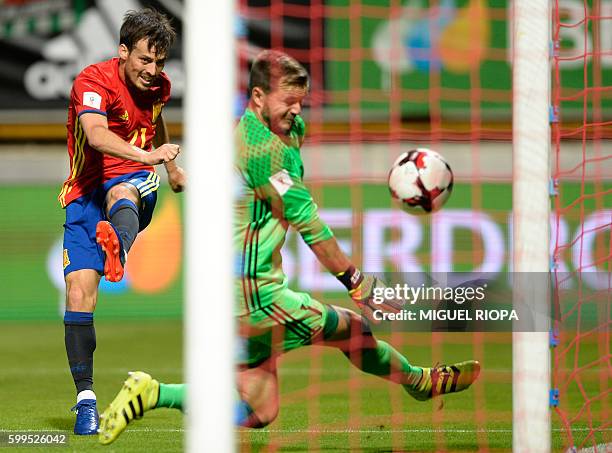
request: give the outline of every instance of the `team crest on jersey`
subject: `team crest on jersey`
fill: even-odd
[[[69,254],[68,256],[68,251],[67,249],[63,249],[63,267],[65,270],[67,266],[70,265]]]
[[[161,112],[164,105],[165,104],[161,102],[157,102],[153,104],[153,108],[152,121],[155,124]]]
[[[129,120],[129,114],[127,110],[126,109],[122,115],[120,115],[120,119],[126,122],[130,121]]]

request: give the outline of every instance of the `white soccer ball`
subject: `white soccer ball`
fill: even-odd
[[[388,175],[388,185],[392,197],[399,202],[400,207],[408,213],[416,215],[425,215],[439,210],[445,203],[451,194],[453,186],[453,174],[451,168],[442,156],[436,152],[425,148],[417,148],[405,152],[396,159]]]

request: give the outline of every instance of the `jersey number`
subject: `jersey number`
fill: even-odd
[[[146,139],[146,134],[147,128],[141,128],[140,130],[140,135],[141,141],[140,148],[144,148],[145,147]],[[136,129],[129,134],[130,135],[132,136],[130,142],[131,145],[135,145],[136,142],[138,138],[138,133],[139,131]]]

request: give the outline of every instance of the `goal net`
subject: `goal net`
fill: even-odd
[[[555,326],[551,335],[553,349],[552,403],[554,407],[556,427],[562,432],[563,445],[574,451],[610,451],[612,447],[610,396],[612,370],[610,349],[612,240],[610,234],[612,222],[612,146],[610,130],[612,125],[612,78],[609,70],[612,65],[612,3],[607,1],[555,1],[553,5],[553,60],[552,113],[554,214],[553,219],[553,275],[555,286],[554,302]],[[570,71],[581,76],[569,81],[565,75]]]
[[[396,274],[474,272],[508,283],[512,269],[512,2],[504,0],[242,0],[238,1],[239,98],[236,114],[244,107],[249,61],[263,48],[284,50],[304,64],[311,76],[311,90],[304,112],[308,132],[302,151],[306,183],[343,248],[364,271],[383,273],[393,279]],[[551,109],[553,213],[551,217],[555,323],[550,338],[554,344],[550,403],[554,406],[551,437],[554,451],[609,443],[610,340],[609,336],[612,184],[610,151],[612,99],[612,3],[604,1],[565,0],[551,3],[553,42]],[[279,360],[280,412],[276,421],[261,431],[239,430],[240,451],[280,450],[284,448],[455,451],[471,446],[483,450],[512,449],[512,329],[492,328],[464,332],[400,331],[376,333],[416,364],[427,366],[475,358],[484,364],[480,380],[468,391],[431,404],[413,401],[400,387],[357,371],[337,351],[312,346],[291,352]],[[432,148],[447,157],[456,177],[453,194],[442,211],[426,218],[409,216],[392,204],[386,184],[387,173],[398,154],[416,147]],[[351,308],[351,302],[333,277],[327,274],[298,235],[289,235],[282,262],[293,290],[308,292],[317,300]]]

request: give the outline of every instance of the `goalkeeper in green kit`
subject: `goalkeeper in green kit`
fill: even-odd
[[[389,344],[374,337],[368,325],[374,310],[398,312],[403,302],[399,300],[386,300],[379,304],[373,302],[373,288],[384,286],[376,277],[360,272],[340,248],[330,229],[319,217],[317,207],[303,181],[304,172],[300,152],[305,132],[304,120],[300,117],[303,100],[309,91],[309,78],[305,69],[292,57],[277,51],[264,51],[258,55],[252,65],[249,82],[249,104],[236,129],[236,151],[235,168],[242,188],[234,210],[234,252],[238,260],[238,270],[235,280],[235,313],[244,353],[238,360],[237,383],[239,398],[236,409],[236,423],[244,427],[261,428],[271,423],[280,411],[276,360],[280,354],[303,346],[318,345],[337,348],[359,369],[399,384],[414,398],[422,401],[443,394],[465,390],[478,378],[480,366],[477,360],[428,368],[413,365]],[[315,301],[310,295],[290,290],[282,266],[281,251],[289,226],[297,230],[324,267],[336,276],[362,313]],[[100,421],[100,443],[107,444],[114,441],[132,419],[141,417],[145,411],[159,407],[184,408],[185,384],[161,384],[146,373],[135,372],[130,374],[119,394],[103,414]]]

